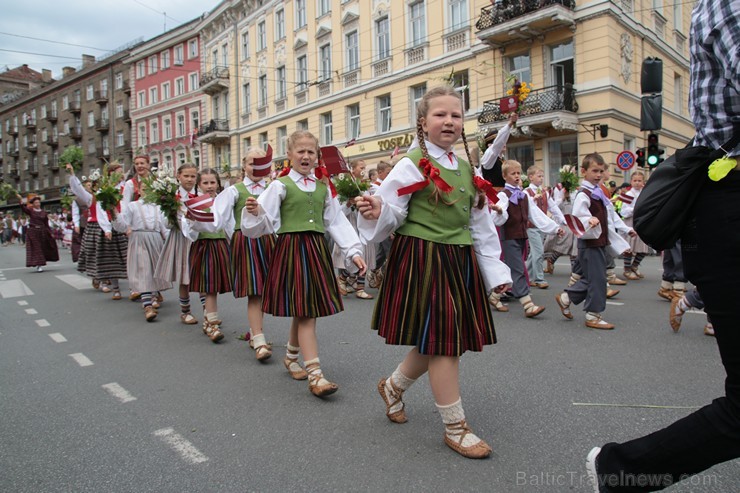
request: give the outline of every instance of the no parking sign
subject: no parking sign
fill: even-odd
[[[630,151],[626,150],[618,153],[616,165],[620,170],[626,171],[632,168],[636,162],[636,158],[635,154]]]

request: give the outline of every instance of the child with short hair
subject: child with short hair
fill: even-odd
[[[645,174],[641,171],[636,171],[632,173],[630,181],[630,188],[619,196],[622,203],[621,211],[621,215],[626,225],[631,228],[633,224],[634,209],[638,198],[645,184]],[[639,267],[643,259],[649,252],[649,248],[638,236],[630,237],[630,253],[623,254],[624,270],[624,277],[630,280],[638,280],[644,278],[644,275],[639,271]]]

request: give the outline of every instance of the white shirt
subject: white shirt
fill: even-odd
[[[566,222],[561,210],[559,209],[558,204],[553,198],[546,194],[548,212],[552,215],[556,223],[565,226]],[[540,193],[547,193],[541,189],[543,187],[538,187],[530,183],[528,189],[533,191],[535,194]]]
[[[641,190],[637,190],[632,188],[624,194],[635,198],[631,203],[622,202],[621,210],[621,217],[625,219],[634,216],[634,209],[638,198],[640,194]]]
[[[494,165],[498,157],[501,156],[503,150],[510,136],[512,130],[511,126],[508,122],[504,127],[501,128],[493,142],[487,149],[479,161],[483,169],[491,169]]]
[[[239,190],[234,186],[230,186],[219,193],[214,202],[212,209],[214,216],[214,221],[219,229],[223,229],[230,239],[232,237],[236,226],[235,224],[234,209],[239,196]],[[266,189],[267,186],[265,178],[256,182],[245,176],[243,182],[248,192],[258,196],[262,194]]]
[[[69,184],[72,191],[89,209],[92,205],[93,199],[93,195],[84,188],[78,178],[74,175],[70,175],[69,180]],[[102,207],[99,202],[95,201],[97,222],[105,234],[112,232],[112,226],[107,213]]]
[[[257,199],[260,206],[258,216],[254,216],[245,209],[242,213],[241,230],[246,237],[254,238],[275,233],[281,228],[281,205],[287,193],[285,185],[279,179],[271,182],[265,191]],[[332,197],[331,191],[328,189],[324,203],[323,220],[325,230],[331,237],[339,248],[345,258],[345,267],[351,272],[356,272],[357,268],[352,261],[353,257],[357,255],[362,255],[362,246],[356,232],[344,214],[337,198]],[[317,177],[312,172],[306,177],[292,169],[287,176],[294,181],[299,189],[305,192],[315,192]]]
[[[408,204],[413,194],[398,195],[398,190],[426,179],[410,158],[404,157],[393,168],[381,184],[376,195],[382,202],[380,217],[376,220],[368,220],[358,215],[358,227],[360,236],[365,243],[379,242],[385,239],[403,224],[408,214]],[[480,209],[472,207],[469,228],[473,241],[473,246],[488,292],[503,284],[512,283],[510,269],[500,260],[501,252],[500,241],[493,220],[493,215],[487,207]],[[447,157],[448,151],[427,141],[426,145],[430,156],[446,169],[458,170],[458,163],[456,156],[452,155],[452,163]],[[475,168],[475,174],[480,176],[479,170]]]
[[[157,205],[143,202],[142,199],[128,203],[116,217],[113,222],[113,226],[117,232],[126,232],[129,228],[134,232],[138,231],[159,232],[164,238],[169,231],[167,218]]]

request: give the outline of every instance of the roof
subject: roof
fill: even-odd
[[[43,83],[43,77],[42,73],[36,71],[24,64],[24,65],[11,69],[5,71],[0,73],[0,77],[20,80],[34,82]]]

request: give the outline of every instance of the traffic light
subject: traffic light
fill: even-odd
[[[652,168],[658,166],[664,159],[660,157],[665,151],[659,148],[659,138],[657,134],[652,133],[648,135],[647,158],[647,164]]]
[[[645,167],[646,161],[645,154],[645,150],[644,148],[640,148],[636,150],[636,165],[639,167]]]

